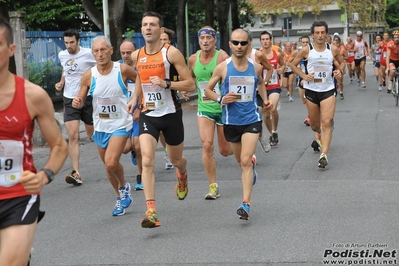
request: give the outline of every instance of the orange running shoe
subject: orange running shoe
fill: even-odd
[[[179,172],[177,168],[176,170],[177,182],[175,188],[175,193],[177,196],[179,200],[184,200],[186,197],[188,193],[188,187],[187,174],[187,170],[182,176]]]

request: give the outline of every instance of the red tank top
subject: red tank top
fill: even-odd
[[[11,180],[15,179],[15,176],[9,174],[12,170],[17,169],[21,172],[27,170],[34,172],[37,172],[33,162],[32,149],[32,135],[34,128],[34,122],[30,115],[26,104],[25,95],[24,79],[15,75],[15,94],[9,106],[0,111],[0,177],[7,181],[1,181],[6,183]],[[29,195],[20,183],[10,186],[2,186],[0,182],[0,200],[14,198]],[[23,156],[18,160],[19,156],[15,155],[14,152],[9,152],[9,147],[19,147],[20,145]],[[20,164],[16,162],[21,161]]]
[[[273,73],[271,78],[268,83],[268,85],[266,88],[267,90],[271,90],[275,89],[280,88],[280,83],[279,76],[277,72],[277,70],[279,66],[279,58],[276,51],[272,50],[272,54],[273,54],[272,58],[268,59],[269,63],[273,66]],[[267,71],[264,67],[263,69],[263,78],[265,79],[267,72]]]

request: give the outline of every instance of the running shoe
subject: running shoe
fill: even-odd
[[[143,190],[142,180],[141,175],[137,175],[136,178],[136,183],[135,188],[136,192],[138,190]]]
[[[146,215],[145,218],[142,219],[141,223],[141,227],[146,228],[153,228],[161,226],[158,216],[155,209],[151,208],[150,208],[146,211]]]
[[[238,208],[237,210],[237,214],[238,214],[240,219],[247,220],[248,220],[250,211],[250,205],[247,203],[243,202]]]
[[[322,153],[320,156],[318,163],[318,167],[321,168],[325,168],[328,164],[328,159],[326,154]]]
[[[82,179],[78,172],[77,173],[74,169],[71,173],[71,174],[66,175],[65,179],[66,183],[71,184],[75,185],[73,186],[78,186],[82,185]]]
[[[362,87],[365,88],[366,88],[366,86],[365,82],[362,82]]]
[[[253,185],[255,185],[258,178],[258,174],[256,170],[257,159],[255,153],[252,157],[253,171],[254,178],[253,181]]]
[[[220,192],[217,184],[215,183],[209,185],[209,192],[205,195],[205,199],[208,200],[212,200],[217,198],[220,197]]]
[[[351,84],[353,80],[352,77],[349,82],[349,84]]]
[[[125,214],[125,211],[121,204],[121,198],[119,197],[117,197],[116,204],[114,208],[113,213],[112,215],[115,216],[120,216]]]
[[[293,100],[294,102],[293,97],[289,96],[289,98],[288,102],[293,102]]]
[[[359,79],[357,81],[359,87],[361,83],[361,80]]]
[[[186,197],[188,193],[188,185],[187,174],[187,170],[182,176],[178,171],[178,169],[176,169],[177,182],[175,186],[175,193],[177,196],[179,200],[184,200]],[[183,177],[184,179],[181,178]]]
[[[388,84],[387,88],[387,92],[389,95],[392,91],[392,83],[390,83],[391,84]]]
[[[319,152],[320,150],[320,148],[317,141],[315,140],[314,139],[311,145],[311,146],[315,152]]]
[[[344,96],[343,93],[340,93],[340,99],[343,100],[344,100]]]
[[[130,192],[131,191],[131,187],[129,183],[127,182],[125,182],[125,186],[123,187],[119,187],[118,189],[120,196],[120,202],[123,208],[127,208],[128,207],[132,204],[133,200],[133,199]]]
[[[133,164],[133,165],[137,165],[136,155],[135,151],[131,151],[131,160]]]
[[[173,164],[170,162],[166,149],[165,151],[165,170],[169,170],[174,168]]]
[[[275,146],[279,144],[278,132],[277,134],[277,132],[273,132],[272,135],[272,137],[271,146]]]
[[[378,89],[380,91],[382,91],[383,90],[381,84]]]
[[[261,137],[259,137],[259,141],[261,145],[261,148],[263,152],[267,153],[269,152],[271,148],[270,144],[266,139],[266,137],[263,133]]]
[[[304,123],[306,126],[310,126],[310,119],[308,116],[304,121]]]

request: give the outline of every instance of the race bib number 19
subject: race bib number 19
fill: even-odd
[[[21,172],[23,171],[23,167],[22,163],[23,159],[23,144],[21,141],[7,140],[0,140],[0,187],[9,187],[13,186],[17,184],[19,180]]]

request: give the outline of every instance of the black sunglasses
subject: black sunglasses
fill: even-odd
[[[250,42],[248,41],[242,41],[233,40],[229,41],[235,46],[238,46],[238,44],[241,44],[241,46],[245,46]]]

